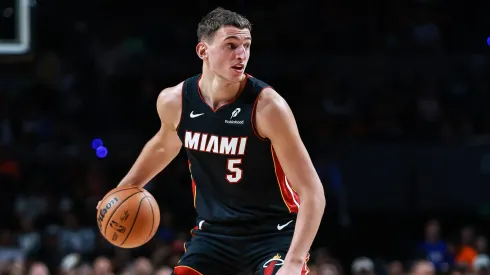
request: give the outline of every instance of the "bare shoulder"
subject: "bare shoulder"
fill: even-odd
[[[265,88],[259,95],[257,100],[257,104],[256,108],[257,114],[268,114],[272,112],[277,112],[286,111],[290,109],[285,99],[280,95],[274,89],[270,88]]]
[[[159,107],[163,106],[167,108],[169,108],[181,106],[182,93],[182,89],[183,83],[179,83],[178,85],[171,87],[166,88],[160,92],[159,97],[158,95],[157,106]]]
[[[272,88],[265,88],[260,94],[257,100],[256,111],[256,123],[259,134],[263,137],[270,138],[274,131],[280,130],[280,131],[286,127],[295,126],[295,121],[291,110],[288,104],[284,98]]]
[[[157,107],[158,113],[163,124],[173,124],[176,128],[179,123],[182,109],[182,87],[183,83],[179,83],[178,85],[171,87],[166,88],[160,92],[157,101]]]

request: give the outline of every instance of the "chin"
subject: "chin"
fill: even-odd
[[[244,77],[244,72],[237,72],[233,70],[229,70],[231,71],[225,71],[220,73],[216,72],[214,74],[224,81],[231,83],[236,83],[241,81]]]
[[[240,72],[233,71],[228,75],[229,77],[228,79],[233,82],[239,82],[243,79],[245,75],[244,71]]]

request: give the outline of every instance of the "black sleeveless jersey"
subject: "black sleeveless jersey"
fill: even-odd
[[[186,150],[191,174],[194,199],[194,205],[197,211],[198,219],[216,223],[241,222],[258,222],[273,219],[294,219],[299,208],[299,197],[289,183],[275,154],[274,149],[268,139],[264,139],[257,135],[254,126],[255,108],[258,96],[263,89],[269,87],[266,83],[248,75],[244,88],[230,103],[214,110],[204,101],[198,86],[200,75],[184,80],[182,95],[182,114],[180,123],[178,127],[178,134]]]

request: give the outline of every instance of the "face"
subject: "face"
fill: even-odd
[[[339,273],[336,267],[332,265],[328,264],[322,264],[318,269],[318,275],[338,275]]]
[[[112,269],[110,261],[107,259],[102,257],[97,259],[96,260],[94,264],[94,274],[97,275],[103,275],[110,274]]]
[[[251,39],[251,32],[247,29],[239,29],[235,27],[223,27],[216,32],[212,40],[200,42],[197,46],[196,51],[200,58],[204,60],[215,75],[229,82],[239,82],[242,78],[250,55]]]
[[[145,258],[141,258],[137,260],[134,265],[134,274],[140,275],[151,274],[153,273],[153,269],[151,264],[149,260]]]
[[[467,245],[471,243],[472,243],[474,232],[472,228],[470,227],[466,227],[462,229],[461,234],[462,243]]]
[[[29,274],[32,275],[49,275],[49,273],[46,266],[42,264],[34,264],[31,268]]]
[[[476,247],[478,251],[483,253],[487,251],[487,241],[486,237],[482,236],[479,236],[476,241]]]
[[[431,221],[427,224],[426,231],[427,237],[432,238],[438,238],[439,232],[439,223],[436,221]]]
[[[403,267],[402,263],[398,261],[393,261],[395,262],[391,262],[388,267],[388,274],[393,275],[398,275],[403,274]]]
[[[168,267],[163,267],[159,269],[156,273],[156,275],[171,275],[172,273],[172,269]]]
[[[427,263],[423,262],[425,263],[419,263],[414,269],[413,275],[435,275],[435,271],[434,267],[431,263]]]

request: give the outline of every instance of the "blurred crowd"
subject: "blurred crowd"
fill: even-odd
[[[184,244],[188,237],[187,233],[174,231],[173,226],[167,223],[161,227],[156,237],[149,243],[138,249],[122,249],[111,247],[93,228],[80,226],[74,216],[66,214],[66,223],[58,226],[52,225],[40,231],[25,221],[20,231],[2,230],[0,238],[0,274],[9,274],[18,275],[22,274],[37,275],[59,274],[68,275],[108,275],[115,274],[138,275],[169,275],[184,251]],[[443,239],[441,232],[441,226],[438,220],[433,219],[426,222],[424,238],[413,244],[410,249],[411,257],[404,259],[374,257],[370,255],[361,255],[355,258],[347,265],[343,264],[344,260],[339,259],[335,252],[326,247],[318,247],[312,250],[312,256],[308,264],[311,275],[342,275],[346,274],[361,275],[433,275],[437,274],[454,275],[490,275],[490,259],[488,255],[488,238],[472,226],[463,226],[457,234]]]
[[[90,1],[66,2],[33,0],[33,51],[22,57],[0,57],[0,183],[3,193],[0,203],[0,269],[3,274],[57,274],[168,274],[179,258],[193,222],[193,209],[187,167],[183,153],[147,187],[159,201],[162,212],[161,225],[156,237],[142,248],[131,250],[114,249],[100,235],[95,226],[95,206],[98,200],[121,179],[146,141],[159,127],[154,103],[160,90],[200,72],[200,63],[194,55],[195,31],[199,18],[216,5],[204,0],[175,14],[180,3],[167,4],[145,1],[139,6],[122,3],[116,9],[112,4]],[[281,6],[265,1],[238,1],[224,6],[244,13],[254,24],[254,43],[248,72],[274,86],[291,104],[304,140],[314,159],[322,158],[324,144],[353,143],[411,143],[448,144],[457,146],[488,144],[490,136],[490,57],[486,40],[490,19],[484,12],[490,4],[484,1],[461,2],[436,0],[356,3],[330,0],[323,3],[284,1]],[[369,251],[380,247],[362,247],[365,253],[341,255],[326,241],[318,241],[313,249],[310,265],[312,275],[341,275],[345,273],[360,275],[431,275],[435,272],[456,275],[490,275],[486,235],[471,226],[463,227],[456,237],[441,238],[439,222],[432,220],[426,224],[425,238],[418,243],[407,241],[405,256],[380,257]],[[101,138],[109,151],[105,159],[97,159],[89,143],[95,138]],[[325,227],[335,227],[336,220],[327,213]],[[324,230],[319,233],[321,239],[335,239],[337,235],[331,235]],[[336,246],[355,247],[357,243],[344,243]],[[462,221],[450,231],[467,224]],[[407,235],[418,235],[411,228]]]
[[[268,82],[289,100],[305,132],[305,138],[316,137],[345,140],[467,142],[490,134],[490,113],[488,109],[490,83],[487,76],[490,71],[485,32],[489,19],[485,16],[479,17],[479,11],[489,4],[482,1],[470,6],[454,1],[400,1],[396,4],[367,2],[365,9],[353,9],[349,4],[331,0],[320,7],[295,1],[287,1],[279,8],[262,3],[234,3],[255,23],[253,52],[250,64],[250,73]],[[185,20],[176,21],[172,9],[156,9],[153,3],[143,6],[128,19],[127,14],[133,11],[133,6],[121,6],[111,11],[114,17],[109,19],[104,16],[112,6],[103,5],[89,16],[81,14],[92,6],[88,2],[74,5],[40,0],[34,10],[35,17],[32,61],[20,65],[2,64],[3,74],[1,78],[0,111],[3,123],[2,144],[29,142],[32,136],[44,142],[75,143],[84,135],[117,131],[135,135],[126,129],[138,129],[138,135],[148,135],[155,127],[154,100],[160,90],[199,72],[199,62],[194,53],[196,24],[212,3],[201,4],[194,10],[186,11]],[[295,68],[276,68],[285,54],[291,58],[290,63],[303,59]],[[265,15],[281,22],[281,28],[267,22]],[[287,43],[282,42],[282,30],[288,30]],[[258,68],[263,63],[270,64],[271,69]],[[468,14],[474,15],[472,25]]]

